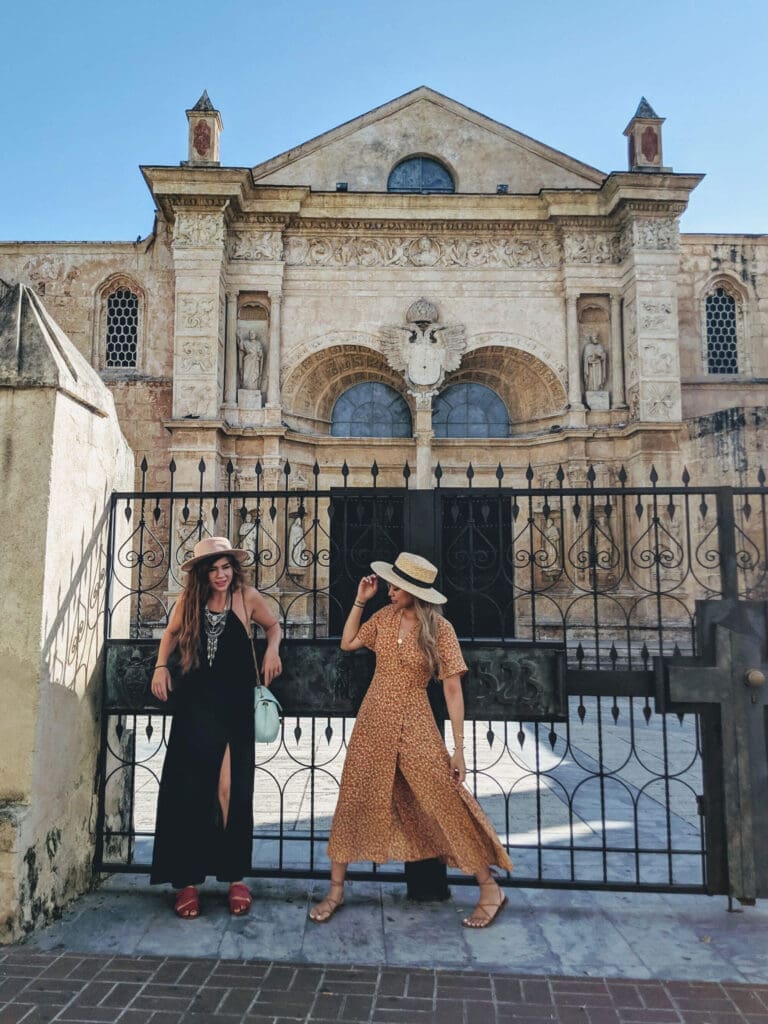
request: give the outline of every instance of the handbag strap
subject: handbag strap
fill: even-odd
[[[249,637],[257,684],[257,688],[261,688],[263,686],[259,669],[252,633],[252,626],[249,630]]]
[[[246,619],[248,622],[248,634],[257,683],[257,689],[262,687],[261,675],[259,670],[257,657],[253,637],[253,628],[252,623],[247,614],[247,609],[245,603],[244,596],[240,590],[241,600],[243,604],[243,608],[246,614]]]

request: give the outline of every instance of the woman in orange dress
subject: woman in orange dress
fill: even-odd
[[[348,748],[327,850],[332,863],[329,894],[309,912],[312,921],[325,924],[343,904],[346,869],[350,861],[416,861],[435,857],[476,877],[480,888],[479,902],[463,925],[482,929],[493,922],[507,900],[492,874],[491,864],[511,871],[512,864],[487,817],[463,784],[466,776],[463,746],[464,709],[460,678],[467,669],[453,627],[436,609],[447,600],[433,586],[438,569],[421,556],[402,552],[394,563],[372,562],[374,574],[363,578],[343,630],[340,648],[350,652],[365,646],[376,652],[376,670],[357,717]],[[441,678],[455,743],[455,751],[449,756],[432,714],[426,691],[431,677]],[[378,587],[378,576],[386,582],[391,603],[360,626],[361,612]]]

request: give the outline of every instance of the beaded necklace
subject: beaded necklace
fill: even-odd
[[[231,592],[229,592],[225,608],[219,612],[214,612],[204,605],[204,631],[206,638],[207,657],[209,668],[213,666],[217,650],[219,639],[225,628],[227,616],[231,606]]]

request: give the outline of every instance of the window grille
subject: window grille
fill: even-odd
[[[412,433],[411,415],[408,405],[400,394],[390,386],[379,382],[365,382],[352,386],[339,397],[333,408],[331,419],[331,436],[352,437],[410,437]]]
[[[388,192],[429,194],[434,193],[453,193],[455,189],[454,181],[449,171],[436,160],[426,157],[411,157],[399,163],[392,171],[389,177],[387,187]]]
[[[738,374],[738,362],[736,316],[736,300],[721,287],[718,287],[713,294],[708,295],[706,299],[707,366],[708,372],[714,374]]]
[[[106,345],[105,365],[112,368],[131,368],[137,365],[138,314],[139,310],[138,296],[127,288],[119,288],[108,296],[107,301]]]

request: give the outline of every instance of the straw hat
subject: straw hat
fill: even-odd
[[[242,564],[248,558],[248,554],[245,550],[232,548],[230,541],[226,537],[214,536],[202,539],[195,544],[193,552],[193,557],[184,562],[180,567],[182,571],[187,572],[202,560],[224,555],[232,556],[236,560]]]
[[[393,564],[381,561],[372,562],[371,567],[374,573],[389,583],[429,603],[444,604],[448,599],[432,586],[438,574],[437,568],[426,559],[418,555],[401,551]]]

